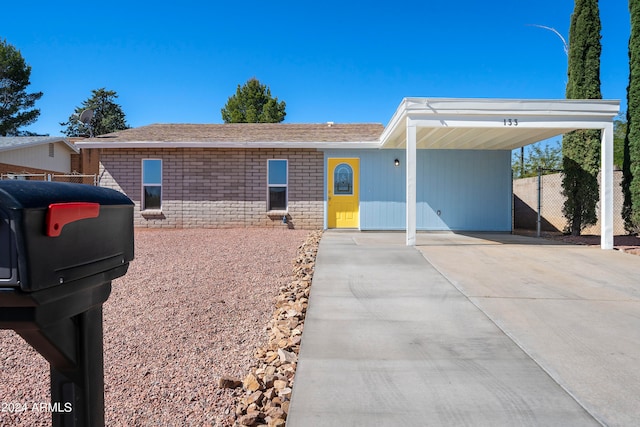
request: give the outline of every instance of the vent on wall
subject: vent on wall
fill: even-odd
[[[49,157],[54,157],[54,144],[52,143],[50,143],[48,144],[49,148]]]

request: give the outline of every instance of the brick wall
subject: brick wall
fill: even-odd
[[[75,172],[83,174],[89,174],[93,175],[98,174],[99,168],[99,149],[82,149],[80,154],[71,154],[71,172]]]
[[[306,229],[323,228],[323,153],[312,149],[223,149],[173,148],[169,149],[102,149],[100,156],[99,184],[103,186],[116,189],[128,195],[136,203],[135,225],[139,227],[204,228],[243,227],[288,227]],[[289,168],[288,181],[288,224],[282,224],[282,214],[267,214],[267,159],[287,159]],[[142,159],[163,159],[162,211],[140,212],[142,187],[141,171]]]

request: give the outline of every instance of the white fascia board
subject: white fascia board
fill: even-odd
[[[552,116],[559,115],[581,116],[586,115],[613,117],[618,114],[620,101],[616,100],[603,100],[599,99],[589,100],[564,99],[558,100],[503,99],[443,99],[407,98],[404,103],[407,113],[419,112],[425,114],[433,114],[438,115],[446,112],[458,115],[488,115],[515,114]]]
[[[396,110],[392,117],[388,123],[385,127],[380,137],[380,145],[383,145],[384,141],[388,140],[393,132],[400,129],[402,126],[402,130],[406,132],[406,128],[405,125],[406,121],[406,117],[407,103],[410,102],[410,98],[404,98]]]
[[[64,143],[67,147],[75,153],[78,154],[80,153],[80,149],[77,147],[72,143],[65,138],[61,139],[63,140],[59,140],[59,141]]]
[[[131,148],[266,148],[306,148],[323,149],[346,148],[379,148],[379,141],[336,142],[326,142],[320,141],[298,142],[279,141],[263,142],[179,142],[145,141],[111,142],[92,141],[80,142],[75,144],[81,148],[110,148],[114,149]]]

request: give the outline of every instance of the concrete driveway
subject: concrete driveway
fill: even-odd
[[[403,233],[329,232],[321,240],[287,426],[315,426],[532,425],[538,426],[637,425],[640,420],[640,258],[626,254],[511,235],[431,233],[419,234],[417,248],[405,247]]]
[[[593,247],[558,244],[544,240],[507,235],[475,234],[466,235],[446,234],[421,235],[419,249],[428,261],[453,285],[480,309],[598,420],[606,425],[640,426],[640,257],[615,251],[606,251]]]

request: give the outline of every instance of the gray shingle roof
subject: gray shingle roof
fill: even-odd
[[[378,140],[384,128],[382,124],[369,123],[362,124],[260,124],[155,124],[121,131],[92,138],[84,141],[102,141],[117,142],[140,141],[175,142],[343,142],[374,141]]]
[[[71,151],[80,152],[77,148],[64,137],[36,136],[38,137],[0,137],[0,151],[5,151],[23,148],[30,146],[34,146],[51,143],[60,142],[68,146]]]

